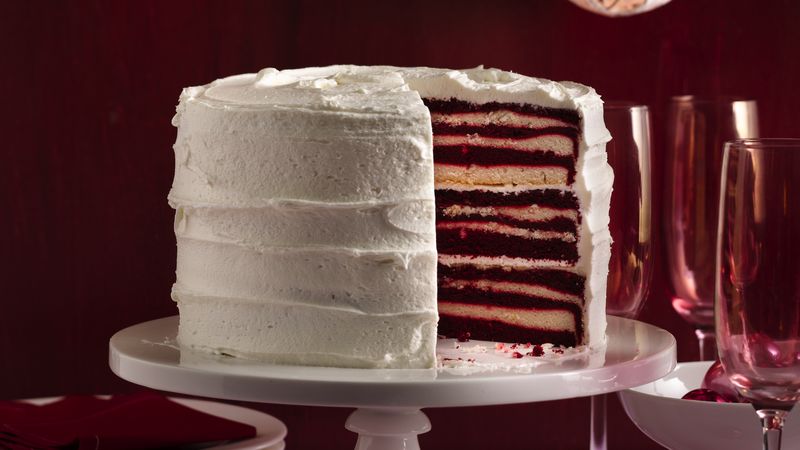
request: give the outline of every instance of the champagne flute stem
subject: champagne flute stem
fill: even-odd
[[[607,427],[606,423],[607,405],[607,394],[601,394],[590,397],[591,401],[590,442],[590,450],[607,450]]]
[[[763,450],[780,450],[781,444],[782,428],[787,411],[771,409],[760,409],[756,411],[762,422],[763,442]]]
[[[699,361],[715,360],[717,356],[717,352],[715,338],[715,334],[713,329],[700,328],[696,328],[695,333],[698,339],[699,347]]]

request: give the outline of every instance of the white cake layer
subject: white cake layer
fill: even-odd
[[[220,298],[211,298],[179,293],[176,297],[180,313],[179,342],[183,345],[229,355],[285,364],[318,365],[364,368],[431,368],[435,361],[436,329],[437,317],[435,313],[367,315],[345,310],[328,308],[322,309],[289,303],[257,303]]]
[[[471,134],[466,135],[435,135],[432,143],[436,146],[462,146],[487,147],[484,151],[492,151],[491,147],[531,152],[543,152],[548,151],[560,156],[570,156],[574,155],[574,145],[571,138],[561,135],[547,135],[524,138],[508,138],[488,137]]]
[[[463,318],[502,322],[513,326],[528,327],[533,323],[537,329],[553,331],[576,331],[575,320],[571,312],[557,309],[527,309],[452,302],[440,298],[439,305],[440,314]]]
[[[550,127],[568,127],[573,128],[573,125],[558,119],[548,117],[534,116],[507,110],[500,110],[488,112],[452,113],[431,113],[432,122],[435,124],[442,124],[454,126],[476,126],[495,125],[519,128],[525,128],[538,129]]]
[[[436,308],[429,300],[436,292],[436,253],[431,251],[414,252],[350,250],[320,247],[285,247],[265,248],[257,250],[231,244],[178,238],[177,267],[177,288],[208,296],[264,303],[274,302],[302,304],[326,309],[335,308],[363,314],[384,314],[429,312],[435,314]],[[313,334],[314,329],[309,326],[296,329],[298,333]]]
[[[551,166],[528,167],[522,166],[489,166],[491,167],[472,165],[466,166],[442,164],[436,163],[435,168],[435,177],[437,189],[443,183],[455,183],[485,186],[490,185],[501,185],[511,184],[542,187],[557,185],[566,185],[568,178],[567,168]]]
[[[399,203],[348,203],[338,204],[307,202],[276,202],[260,207],[235,208],[185,204],[176,209],[175,231],[177,238],[189,238],[198,240],[236,244],[255,249],[276,246],[298,246],[307,247],[320,246],[350,248],[359,248],[365,250],[405,250],[419,248],[429,249],[436,242],[432,228],[434,219],[434,204],[429,199]]]
[[[583,304],[583,299],[568,293],[544,286],[535,284],[506,281],[498,281],[482,279],[473,280],[448,279],[440,282],[441,287],[458,289],[471,288],[489,292],[518,294],[574,303],[579,304]]]

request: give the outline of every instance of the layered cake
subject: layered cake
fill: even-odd
[[[605,144],[609,137],[602,120],[602,102],[593,89],[574,83],[558,83],[491,69],[450,70],[423,68],[335,66],[283,71],[272,69],[223,79],[183,91],[174,123],[178,128],[175,177],[169,199],[176,211],[177,277],[172,294],[180,309],[179,343],[192,348],[280,363],[372,368],[425,368],[434,366],[437,335],[518,343],[550,343],[563,346],[602,345],[605,339],[605,287],[609,255],[608,211],[613,174],[606,161]]]

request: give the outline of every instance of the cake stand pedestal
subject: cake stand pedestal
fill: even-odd
[[[419,449],[417,435],[429,431],[432,425],[420,408],[492,405],[546,401],[609,393],[649,383],[668,374],[676,365],[676,341],[667,331],[638,321],[608,316],[608,344],[604,350],[571,354],[554,357],[512,359],[487,346],[476,358],[465,352],[466,347],[479,351],[481,346],[468,347],[474,343],[455,344],[453,340],[440,340],[437,351],[454,362],[463,355],[464,362],[434,370],[374,370],[275,365],[181,350],[175,344],[179,317],[175,316],[142,323],[122,330],[111,337],[109,358],[112,371],[125,380],[154,389],[220,399],[298,405],[348,407],[356,408],[344,426],[359,435],[355,450],[402,450]],[[493,364],[499,358],[504,362]]]

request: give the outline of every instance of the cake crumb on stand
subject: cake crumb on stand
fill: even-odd
[[[465,375],[483,372],[496,371],[518,373],[533,373],[557,369],[563,370],[565,365],[576,368],[599,366],[603,365],[605,359],[603,349],[590,349],[586,346],[574,347],[555,346],[551,344],[511,343],[504,343],[472,340],[465,342],[458,339],[448,339],[440,337],[437,346],[437,371]]]

